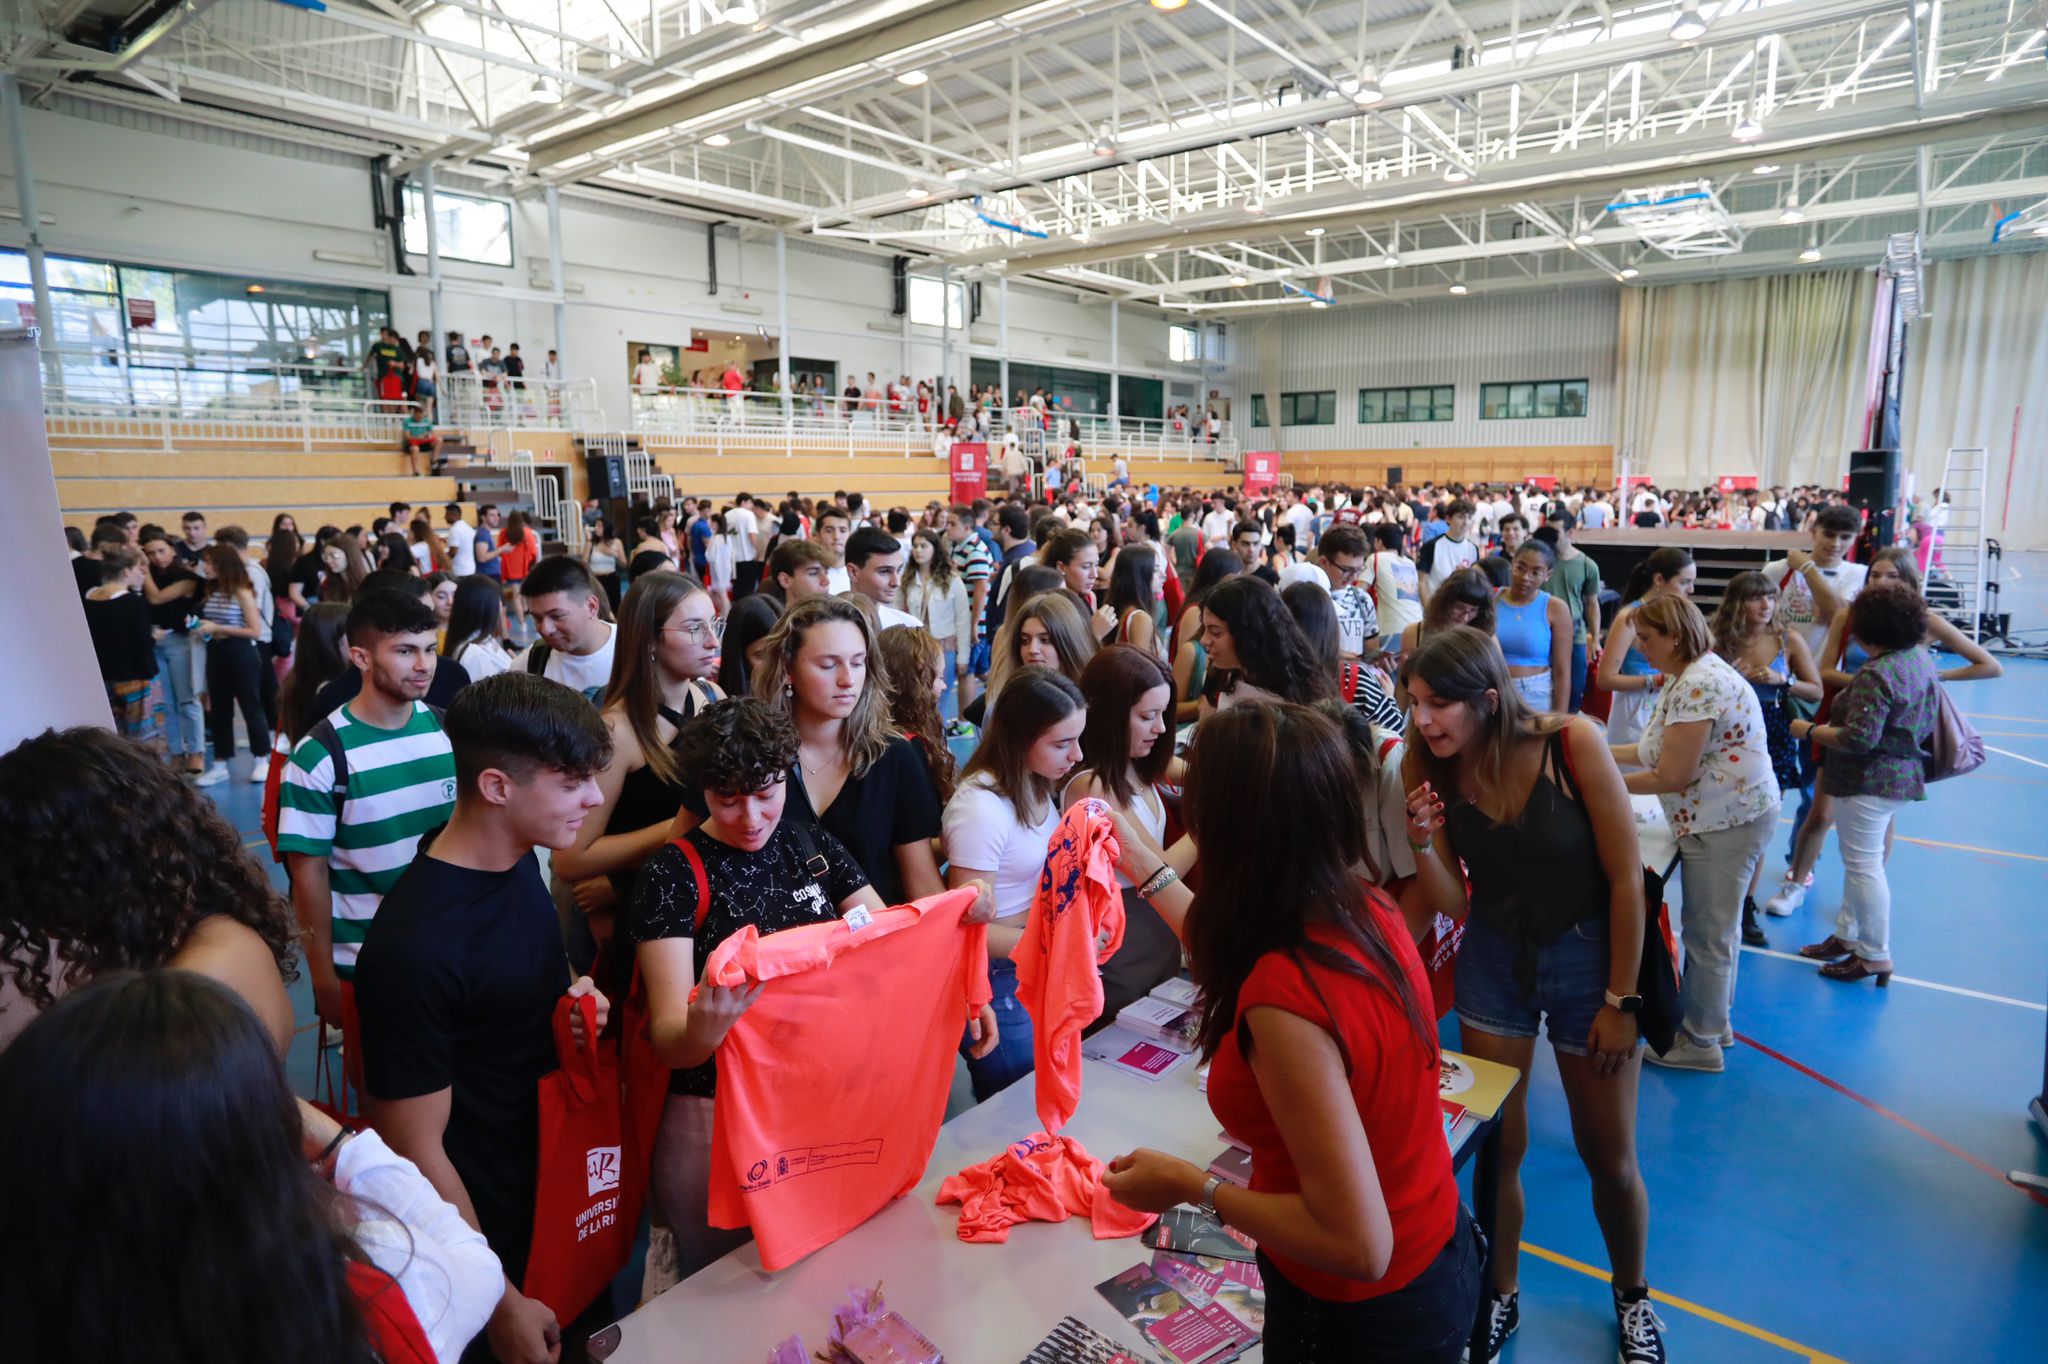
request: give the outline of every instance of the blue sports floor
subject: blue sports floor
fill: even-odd
[[[2008,1169],[2048,1174],[2048,1145],[2026,1120],[2026,1101],[2042,1089],[2048,1018],[2048,663],[2009,660],[2001,680],[1956,685],[1955,695],[1992,747],[1987,766],[1901,813],[1892,870],[1896,975],[1888,991],[1825,982],[1791,951],[1830,932],[1842,871],[1831,840],[1805,906],[1789,919],[1768,920],[1772,951],[1744,950],[1727,1073],[1718,1076],[1643,1068],[1638,1144],[1652,1203],[1650,1271],[1674,1360],[1722,1362],[2040,1360],[2048,1292],[2048,1200],[2005,1182]],[[1523,1171],[1528,1200],[1520,1331],[1502,1357],[1516,1364],[1613,1359],[1614,1327],[1602,1248],[1555,1072],[1541,1050],[1532,1092],[1532,1146]],[[260,850],[258,788],[236,782],[212,790]],[[310,1090],[314,1050],[309,990],[293,986],[304,1026],[290,1060],[294,1082]],[[1773,847],[1770,874],[1782,868],[1784,839]]]

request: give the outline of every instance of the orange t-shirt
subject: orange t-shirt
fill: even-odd
[[[1017,973],[1017,996],[1033,1020],[1037,1116],[1047,1132],[1057,1132],[1076,1110],[1081,1090],[1081,1033],[1101,1015],[1104,998],[1099,968],[1120,946],[1124,932],[1123,900],[1116,880],[1115,861],[1120,852],[1107,804],[1085,799],[1066,812],[1053,833],[1027,925],[1012,957]],[[1097,952],[1096,941],[1106,927],[1111,935],[1108,946]]]
[[[841,919],[762,935],[749,925],[727,939],[707,958],[700,982],[728,987],[768,982],[719,1047],[708,1221],[720,1228],[752,1227],[764,1268],[776,1271],[835,1240],[914,1187],[924,1175],[944,1113],[964,1026],[989,1000],[985,925],[961,926],[976,894],[965,888],[879,912],[857,931]]]
[[[506,543],[501,531],[501,551],[498,561],[503,582],[522,582],[529,574],[540,556],[540,548],[537,534],[529,527],[522,541],[515,543]]]

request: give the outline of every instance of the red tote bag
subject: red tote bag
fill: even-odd
[[[575,1319],[622,1269],[631,1252],[637,1221],[623,1216],[623,1131],[617,1050],[603,1041],[579,1049],[569,1028],[572,1012],[582,1013],[585,1038],[597,1039],[594,997],[563,997],[552,1019],[561,1066],[539,1081],[539,1163],[533,1234],[523,1293],[548,1305],[562,1323]]]

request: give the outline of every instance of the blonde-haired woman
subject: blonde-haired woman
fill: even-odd
[[[604,803],[585,818],[576,846],[554,853],[553,869],[565,882],[598,882],[597,888],[577,894],[587,914],[611,904],[598,878],[607,878],[619,897],[628,896],[639,867],[666,843],[696,824],[701,814],[683,808],[691,789],[672,750],[682,726],[723,693],[714,680],[722,630],[707,590],[693,577],[661,570],[638,578],[621,602],[611,678],[603,698],[603,715],[613,743],[613,758],[597,778]]]
[[[941,832],[941,806],[923,755],[892,724],[876,633],[864,612],[848,599],[819,596],[792,605],[765,641],[766,656],[752,677],[755,695],[788,713],[800,739],[796,771],[792,775],[784,817],[827,830],[847,848],[885,904],[894,905],[945,891],[932,842]]]

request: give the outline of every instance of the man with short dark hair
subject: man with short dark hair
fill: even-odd
[[[850,510],[838,505],[819,507],[812,529],[813,538],[830,556],[826,589],[835,596],[850,591],[850,582],[844,559],[845,550],[853,528],[853,519]]]
[[[778,598],[784,608],[815,596],[830,595],[829,578],[834,558],[822,545],[814,541],[789,538],[782,541],[767,561],[765,579],[761,594]]]
[[[963,709],[979,695],[990,665],[989,646],[985,630],[985,615],[994,560],[977,533],[974,509],[964,504],[956,504],[947,512],[946,537],[952,552],[954,570],[961,578],[970,598],[969,620],[960,646],[967,650],[967,663],[961,672],[958,702]]]
[[[1340,657],[1353,661],[1379,646],[1379,625],[1372,597],[1360,581],[1366,565],[1366,543],[1363,531],[1356,524],[1334,523],[1322,533],[1317,546],[1317,564],[1327,576],[1338,623]]]
[[[611,677],[616,629],[605,618],[605,597],[583,561],[566,555],[542,559],[525,580],[523,594],[540,638],[513,661],[514,670],[544,676],[577,690],[594,703],[600,699]]]
[[[1552,542],[1558,558],[1546,582],[1547,592],[1564,600],[1573,617],[1574,639],[1572,651],[1570,713],[1577,713],[1583,701],[1588,668],[1590,642],[1602,638],[1599,594],[1601,582],[1598,566],[1572,543],[1571,534],[1578,522],[1568,507],[1555,503],[1546,518],[1546,525],[1535,534]]]
[[[372,591],[392,591],[415,598],[432,610],[431,589],[423,578],[404,569],[378,569],[367,575],[357,590],[357,597]],[[444,711],[471,679],[460,664],[435,652],[432,662],[433,675],[425,695],[426,704]],[[363,675],[357,667],[351,666],[320,688],[314,700],[313,719],[323,719],[357,696],[361,690]]]
[[[459,503],[451,502],[444,507],[445,536],[450,556],[450,570],[457,579],[478,573],[478,530],[463,519],[462,508]]]
[[[1230,535],[1230,546],[1243,562],[1245,571],[1249,572],[1263,563],[1263,556],[1261,552],[1262,530],[1257,522],[1250,520],[1242,520],[1234,526]]]
[[[898,609],[894,605],[906,556],[899,542],[885,531],[871,525],[853,532],[846,545],[845,556],[852,592],[874,604],[880,629],[898,626],[922,628],[923,622],[917,617]]]
[[[999,565],[995,571],[988,606],[988,633],[992,639],[1006,619],[1007,601],[1015,576],[1037,550],[1036,538],[1032,532],[1032,517],[1022,502],[1013,498],[997,507],[995,533],[1001,556]]]
[[[201,511],[194,510],[186,512],[181,520],[183,538],[172,547],[179,562],[188,568],[197,570],[209,543],[206,517]]]
[[[741,491],[736,496],[733,506],[726,514],[727,530],[735,542],[732,600],[737,601],[760,590],[763,570],[764,544],[753,498],[748,492]]]
[[[436,617],[423,598],[366,581],[344,623],[347,653],[363,680],[358,694],[321,721],[294,747],[280,787],[278,852],[285,857],[318,1014],[336,1026],[344,1019],[343,983],[351,978],[361,944],[381,901],[406,869],[421,835],[445,821],[454,799],[454,763],[437,715],[424,699],[433,677]]]
[[[506,1281],[482,1339],[473,1343],[464,1360],[537,1361],[555,1359],[562,1332],[550,1308],[520,1293],[531,1249],[539,1167],[539,1080],[559,1065],[551,1021],[560,998],[592,996],[599,1028],[608,1020],[608,1003],[586,976],[573,979],[535,849],[572,847],[582,823],[604,800],[595,778],[611,759],[612,743],[601,717],[570,690],[517,671],[494,676],[467,690],[445,717],[449,802],[388,892],[362,950],[356,980],[369,1115],[391,1148],[409,1160],[486,1240],[501,1262]],[[580,1047],[595,1041],[578,1019],[571,1026]],[[602,1294],[589,1315],[610,1317],[610,1304]]]
[[[126,545],[126,536],[119,525],[103,520],[93,528],[87,550],[77,558],[70,561],[77,588],[81,596],[100,586],[103,581],[102,562],[107,551]]]
[[[1428,563],[1417,562],[1423,573],[1424,604],[1453,572],[1477,563],[1480,556],[1478,546],[1466,537],[1474,512],[1473,504],[1462,498],[1454,498],[1444,509],[1443,534],[1427,539],[1424,554]]]

